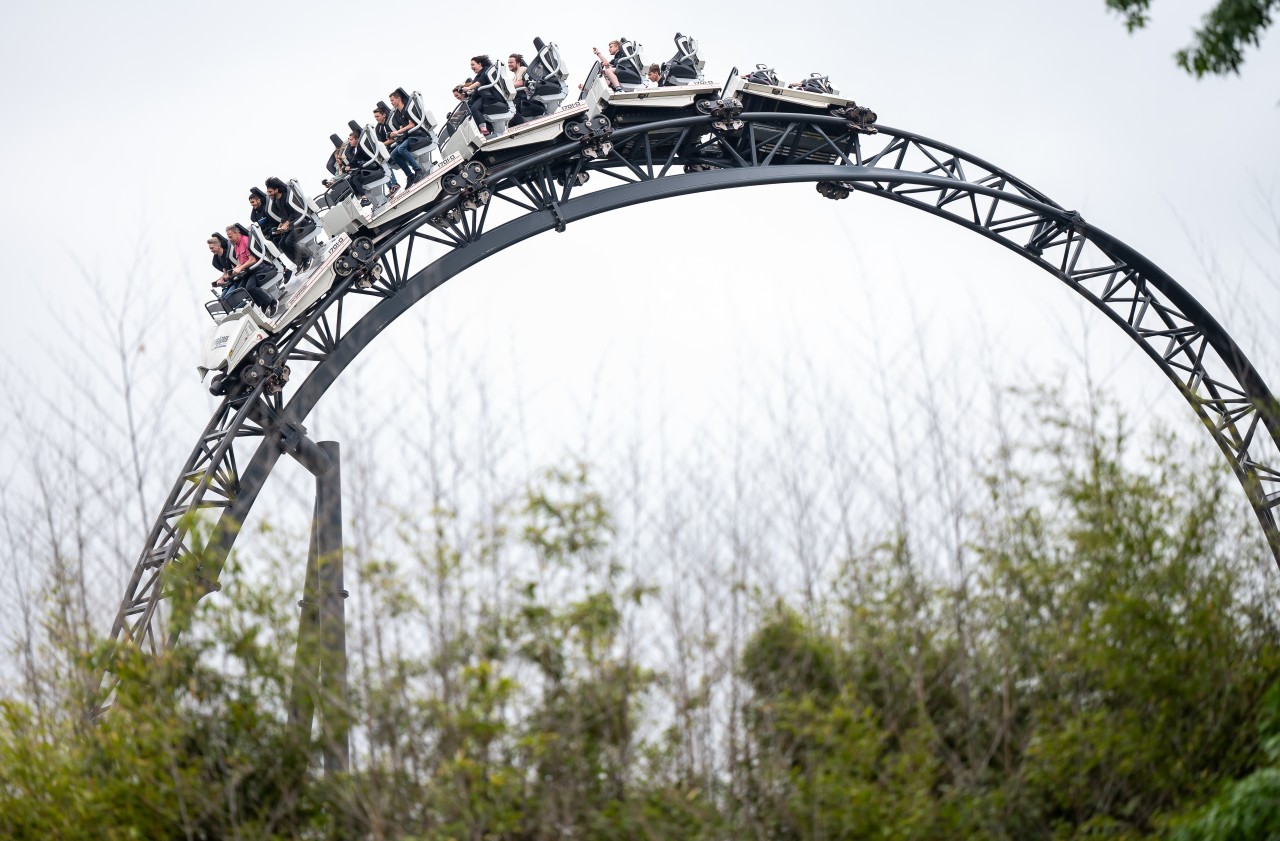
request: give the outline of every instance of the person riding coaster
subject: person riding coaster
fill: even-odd
[[[481,133],[489,137],[497,137],[505,132],[509,122],[515,115],[515,109],[512,103],[514,96],[506,79],[486,54],[471,58],[471,66],[475,76],[463,86],[468,94],[468,106]]]
[[[338,278],[366,271],[373,252],[373,242],[364,236],[353,241],[347,234],[339,234],[315,249],[312,268],[305,275],[294,279],[286,289],[283,256],[264,236],[261,228],[254,226],[249,230],[250,251],[257,259],[249,285],[254,283],[270,305],[226,309],[216,300],[205,305],[215,323],[207,339],[204,352],[197,367],[202,379],[216,371],[209,390],[216,395],[223,395],[238,381],[252,387],[267,376],[269,390],[278,390],[288,378],[287,366],[281,370],[275,347],[268,339],[273,334],[278,333],[328,292]]]
[[[598,50],[594,50],[596,56],[602,63],[602,71],[614,87],[615,92],[632,91],[642,87],[644,83],[646,66],[640,54],[641,45],[630,41],[623,36],[617,40],[609,42],[608,49],[611,57],[606,63],[603,55]]]

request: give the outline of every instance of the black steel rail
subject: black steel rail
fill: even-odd
[[[1199,302],[1150,260],[1002,169],[944,143],[882,125],[874,136],[861,133],[840,117],[776,113],[740,113],[731,120],[701,115],[630,125],[620,118],[609,136],[564,142],[514,161],[490,163],[481,186],[493,196],[487,205],[464,210],[467,195],[454,197],[377,238],[374,258],[383,268],[381,280],[365,290],[343,281],[273,342],[280,359],[306,373],[287,388],[293,395],[267,394],[263,384],[232,394],[219,405],[185,464],[147,538],[110,632],[113,642],[153,651],[171,642],[179,627],[164,627],[161,605],[171,592],[171,570],[207,590],[215,589],[225,558],[280,454],[298,449],[305,419],[336,378],[385,327],[444,282],[493,254],[543,232],[622,207],[697,192],[776,183],[815,182],[824,196],[839,199],[854,191],[889,199],[961,225],[1025,257],[1084,297],[1134,340],[1180,391],[1220,447],[1254,509],[1279,564],[1280,543],[1274,509],[1280,501],[1280,411],[1270,390],[1236,343]],[[209,545],[193,547],[193,520],[204,510],[218,515]],[[115,676],[106,672],[96,704],[100,711],[115,689]],[[483,147],[475,159],[486,163]]]

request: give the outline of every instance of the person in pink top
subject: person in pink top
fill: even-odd
[[[230,281],[234,282],[242,278],[247,270],[257,262],[257,258],[252,255],[249,245],[249,235],[247,229],[242,225],[237,223],[226,227],[226,234],[232,246],[233,258],[236,264],[232,270]]]
[[[251,270],[259,261],[250,251],[248,230],[238,223],[226,227],[226,233],[232,247],[232,253],[235,266],[228,274],[227,279],[216,284],[227,288],[223,295],[224,301],[232,290],[240,285],[268,317],[274,317],[276,302],[260,286],[261,278],[257,277]]]

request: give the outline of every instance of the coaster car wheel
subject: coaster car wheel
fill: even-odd
[[[224,373],[218,373],[210,380],[209,387],[209,392],[215,396],[222,396],[226,394],[228,383],[228,376]]]
[[[484,165],[478,161],[470,161],[463,165],[463,178],[474,185],[480,182],[484,177],[486,173],[486,169]]]
[[[597,115],[589,119],[588,127],[591,132],[597,134],[606,134],[611,132],[611,124],[607,117],[603,115]]]
[[[255,387],[266,375],[266,369],[257,363],[246,367],[242,372],[240,376],[241,381],[247,386],[251,388]]]
[[[580,121],[566,121],[564,128],[564,132],[567,138],[578,142],[588,135],[587,127]]]
[[[459,195],[466,186],[466,182],[460,172],[453,172],[443,177],[440,181],[443,192],[449,195]]]
[[[336,276],[342,278],[348,277],[359,268],[358,264],[348,253],[339,257],[334,264],[334,271]]]
[[[361,263],[366,262],[372,257],[374,250],[373,241],[368,237],[363,236],[355,239],[350,249],[350,253],[353,258]]]

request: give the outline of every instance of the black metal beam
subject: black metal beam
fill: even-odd
[[[391,271],[377,303],[353,324],[344,324],[340,312],[348,286],[337,287],[305,317],[275,338],[287,358],[316,363],[288,401],[256,391],[222,403],[199,440],[146,543],[112,630],[117,642],[154,646],[162,567],[186,553],[184,516],[200,508],[221,508],[216,534],[204,554],[202,577],[214,587],[226,556],[283,448],[298,450],[298,439],[289,437],[351,361],[393,321],[443,283],[491,255],[545,231],[618,208],[696,192],[781,183],[826,182],[827,194],[857,191],[901,203],[958,224],[1018,253],[1084,297],[1129,335],[1179,389],[1219,445],[1249,498],[1279,564],[1280,536],[1273,511],[1280,503],[1280,409],[1261,376],[1220,324],[1183,287],[1137,251],[1065,209],[1011,174],[945,143],[884,126],[876,138],[861,137],[835,116],[744,112],[744,131],[715,134],[710,117],[692,116],[618,128],[613,132],[614,154],[590,161],[576,142],[565,142],[493,169],[485,178],[497,196],[508,190],[519,197],[508,204],[526,213],[486,231],[484,214],[465,213],[466,230],[444,216],[459,203],[455,198],[379,237],[374,258]],[[456,231],[452,250],[409,275],[412,243],[422,231]],[[576,174],[612,170],[624,175],[619,185],[589,193],[576,190]],[[258,444],[242,473],[237,470],[236,442],[257,436]],[[651,137],[671,147],[657,172]],[[819,151],[834,163],[795,163]],[[564,175],[565,183],[558,191],[550,179]],[[337,317],[331,325],[326,312],[335,305]]]

